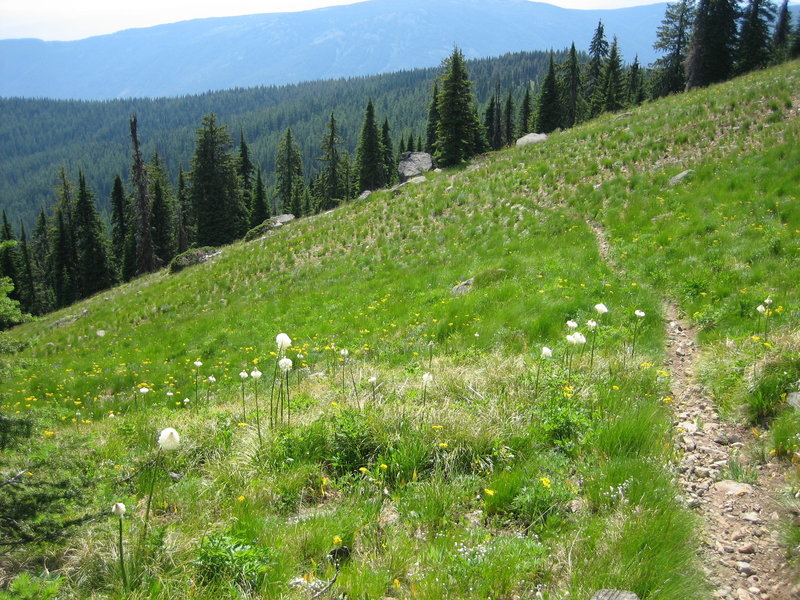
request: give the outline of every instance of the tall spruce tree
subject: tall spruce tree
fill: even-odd
[[[360,191],[379,189],[385,185],[385,174],[383,162],[383,155],[380,142],[380,133],[377,125],[374,106],[371,97],[367,104],[358,144],[356,158],[356,166],[358,173],[358,185]]]
[[[434,154],[439,119],[438,104],[438,96],[439,92],[438,87],[438,82],[435,82],[433,87],[432,98],[429,108],[426,132],[426,140],[425,151],[430,154]]]
[[[769,0],[749,0],[744,12],[742,23],[737,45],[736,73],[744,73],[767,66],[772,58],[771,33],[771,24],[775,17],[775,8]]]
[[[251,217],[250,224],[251,228],[261,224],[270,217],[267,199],[266,188],[261,173],[261,169],[256,169],[256,180],[253,195]]]
[[[51,242],[50,225],[43,207],[37,218],[32,238],[31,253],[34,276],[34,284],[38,306],[34,310],[34,314],[43,314],[55,308],[55,302],[51,264]]]
[[[125,251],[125,245],[128,234],[128,230],[129,208],[122,181],[121,176],[117,173],[113,183],[110,201],[111,207],[111,226],[112,230],[111,245],[114,268],[117,274],[121,274]]]
[[[561,92],[562,120],[561,127],[570,128],[581,121],[586,110],[581,77],[581,70],[575,46],[572,42],[568,57],[561,70],[562,74],[560,88]]]
[[[215,246],[231,243],[246,231],[248,224],[248,217],[241,196],[236,167],[236,160],[231,151],[233,143],[227,127],[218,125],[215,114],[211,113],[203,117],[200,129],[196,131],[195,149],[191,164],[191,197],[195,215],[197,230],[197,244]]]
[[[0,231],[0,249],[0,277],[8,277],[14,285],[14,289],[10,291],[9,296],[12,300],[21,301],[20,280],[20,263],[18,243],[14,235],[5,210],[2,210],[2,228]]]
[[[645,98],[644,73],[640,66],[638,59],[638,55],[636,55],[633,62],[629,68],[627,74],[627,80],[624,103],[633,106],[637,106],[643,102]]]
[[[686,59],[686,88],[691,89],[726,80],[731,77],[733,70],[737,33],[736,20],[738,16],[737,0],[699,0],[695,17],[693,31]]]
[[[130,129],[133,151],[132,179],[134,184],[134,200],[132,213],[132,226],[135,251],[135,274],[139,275],[154,271],[160,266],[154,248],[152,237],[152,229],[151,209],[148,185],[148,177],[145,164],[141,154],[138,131],[137,115],[132,115],[130,119]]]
[[[597,95],[593,98],[593,102],[598,101],[602,111],[607,111],[612,112],[617,111],[624,107],[626,99],[622,61],[619,51],[617,38],[614,37],[606,64],[602,75],[601,84],[596,89],[600,92],[599,101]]]
[[[518,132],[523,136],[529,132],[533,110],[531,94],[529,85],[526,85],[522,101],[520,106],[518,123],[517,128]]]
[[[86,184],[84,174],[79,171],[79,190],[75,205],[74,222],[78,258],[77,287],[79,291],[80,297],[87,297],[109,287],[113,281],[111,269],[108,261],[107,242],[103,230],[103,226],[96,208],[93,194]]]
[[[654,64],[656,75],[653,93],[656,98],[683,91],[686,86],[685,64],[694,21],[695,9],[695,0],[682,0],[667,5],[664,17],[656,32],[657,39],[653,46],[655,50],[665,53],[665,55],[656,60]]]
[[[536,123],[536,128],[538,132],[549,133],[559,127],[562,119],[562,111],[560,103],[560,96],[556,74],[553,54],[551,52],[549,60],[549,64],[547,73],[542,84],[538,100]]]
[[[452,166],[460,163],[483,151],[486,146],[471,91],[471,85],[462,52],[456,47],[450,56],[444,60],[441,74],[438,80],[439,93],[437,103],[439,118],[437,129],[437,138],[434,152],[438,163],[443,166]]]
[[[516,130],[514,119],[515,111],[514,99],[512,93],[509,91],[507,95],[503,112],[503,125],[502,129],[504,144],[505,146],[509,146],[513,144],[515,140]]]
[[[237,172],[243,192],[242,196],[248,198],[251,196],[253,188],[255,167],[250,158],[250,152],[244,136],[243,130],[240,130],[240,137],[239,152],[236,163],[237,168]]]
[[[341,155],[343,143],[338,131],[338,124],[333,113],[331,113],[321,145],[322,156],[318,159],[322,164],[322,169],[320,175],[319,187],[317,194],[319,201],[319,210],[325,211],[333,208],[341,201],[345,199],[343,191]]]
[[[777,63],[782,62],[788,59],[790,54],[791,26],[791,18],[788,7],[788,0],[783,0],[780,7],[776,20],[776,24],[773,33],[771,46],[772,58],[773,62]]]
[[[176,211],[177,215],[177,243],[178,253],[182,253],[194,245],[196,238],[196,217],[192,202],[191,191],[187,183],[187,179],[182,165],[180,165],[178,176],[177,199]]]
[[[72,189],[74,184],[68,180],[65,169],[61,167],[59,174],[59,186],[57,190],[57,199],[54,216],[54,227],[51,233],[52,237],[50,263],[56,307],[61,307],[71,304],[79,297],[78,288],[78,265],[77,246],[73,224],[74,206]]]
[[[24,225],[20,220],[19,254],[20,260],[20,292],[22,309],[26,312],[34,314],[42,314],[39,299],[37,295],[36,284],[30,245]]]
[[[151,187],[151,195],[153,199],[151,212],[153,226],[152,235],[154,250],[161,264],[168,264],[175,255],[176,247],[175,224],[175,214],[172,194],[165,177],[154,177]]]
[[[585,82],[586,94],[588,98],[592,99],[595,97],[596,89],[601,83],[604,66],[609,54],[609,43],[605,37],[603,24],[600,20],[589,45],[589,56],[590,58],[587,70]]]
[[[798,14],[797,22],[792,36],[790,48],[790,57],[795,58],[800,56],[800,12]]]
[[[398,180],[399,176],[396,166],[394,150],[388,118],[385,118],[382,126],[380,138],[380,144],[382,159],[382,165],[384,172],[384,185],[393,185]]]
[[[292,135],[291,128],[287,128],[285,135],[281,138],[275,158],[275,173],[276,181],[275,194],[276,210],[284,212],[288,212],[297,217],[303,216],[305,209],[305,187],[303,175],[303,164],[300,149]]]
[[[484,114],[484,127],[489,146],[493,150],[498,150],[502,148],[504,144],[504,138],[502,128],[502,107],[500,97],[500,89],[499,82],[496,82],[494,92],[490,99]]]

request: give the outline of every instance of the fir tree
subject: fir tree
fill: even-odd
[[[426,140],[425,151],[430,154],[434,153],[434,148],[437,137],[437,133],[439,120],[438,103],[438,97],[439,93],[438,86],[438,82],[434,83],[432,98],[429,109],[426,133]]]
[[[292,135],[291,129],[287,128],[285,135],[281,138],[275,160],[275,175],[276,179],[275,198],[278,211],[288,212],[299,218],[304,214],[304,201],[305,187],[303,177],[303,171],[302,156],[298,146]]]
[[[654,90],[654,96],[659,97],[683,91],[686,86],[685,64],[694,20],[695,9],[694,0],[682,0],[667,5],[664,18],[657,30],[657,38],[653,48],[665,53],[666,55],[656,60],[654,66],[657,72]]]
[[[593,98],[602,75],[605,62],[609,54],[609,45],[604,34],[604,27],[601,20],[599,22],[589,46],[589,55],[590,59],[586,76],[586,91],[589,98]]]
[[[382,126],[380,140],[380,145],[382,157],[382,165],[384,172],[384,184],[389,186],[395,183],[399,177],[396,166],[390,129],[388,119],[385,119]]]
[[[20,220],[19,257],[19,269],[20,289],[21,307],[26,312],[36,314],[42,314],[39,310],[39,303],[36,291],[33,263],[24,223]]]
[[[736,69],[737,73],[744,73],[767,66],[772,56],[771,37],[771,24],[775,17],[775,8],[769,0],[749,0],[744,13],[740,34],[738,39]]]
[[[571,46],[567,60],[562,68],[562,78],[560,87],[562,94],[561,98],[563,119],[562,122],[562,127],[569,128],[580,122],[582,119],[585,108],[585,102],[582,91],[581,71],[576,49],[574,43]]]
[[[538,100],[536,123],[536,128],[538,132],[549,133],[559,127],[562,117],[562,113],[560,105],[560,97],[553,56],[551,52],[549,63],[548,70],[542,85]]]
[[[358,172],[359,191],[370,190],[382,188],[385,182],[384,175],[383,156],[380,141],[380,135],[376,121],[373,100],[369,98],[357,148],[356,165]]]
[[[531,118],[533,110],[530,90],[530,86],[526,85],[521,105],[520,106],[519,117],[517,129],[522,136],[529,132]]]
[[[504,144],[505,146],[509,146],[513,144],[515,140],[516,129],[514,121],[515,107],[512,93],[510,91],[507,95],[503,112],[503,124],[502,129]]]
[[[490,99],[484,114],[484,126],[489,145],[492,150],[498,150],[502,148],[504,144],[504,138],[502,130],[502,109],[500,99],[499,81],[495,83],[495,91]]]
[[[793,58],[800,56],[800,14],[799,12],[797,21],[792,38],[790,49],[790,57]]]
[[[130,120],[130,128],[133,151],[132,179],[135,189],[132,220],[133,238],[135,242],[135,274],[139,275],[156,270],[159,265],[152,241],[150,199],[148,193],[148,179],[145,165],[141,155],[138,136],[137,119],[134,114]]]
[[[38,305],[33,309],[34,314],[43,314],[55,308],[55,301],[53,287],[52,271],[50,267],[51,249],[50,226],[45,211],[41,209],[36,221],[32,239],[31,257],[34,276],[34,287]]]
[[[5,210],[2,211],[2,228],[0,231],[0,242],[2,245],[0,251],[0,277],[8,277],[14,285],[14,289],[8,294],[12,300],[21,301],[20,287],[19,264],[19,250],[17,241],[14,235],[6,214]]]
[[[193,209],[191,194],[182,165],[179,168],[177,194],[177,240],[178,252],[182,253],[192,246],[193,246],[196,239],[196,225],[195,212]]]
[[[319,159],[323,166],[320,175],[319,188],[316,194],[319,199],[319,210],[326,211],[336,206],[340,201],[344,199],[341,168],[341,148],[343,144],[338,132],[338,125],[332,112],[327,125],[327,129],[321,144],[322,155]]]
[[[242,130],[240,130],[240,138],[239,153],[237,159],[237,173],[239,177],[243,191],[243,197],[250,198],[253,188],[253,174],[255,170],[255,165],[251,162],[249,148],[245,140],[244,135]]]
[[[211,113],[204,117],[197,135],[191,166],[191,196],[197,227],[197,244],[201,246],[209,245],[214,246],[231,243],[247,230],[248,218],[241,196],[236,169],[236,160],[231,152],[232,141],[226,126],[217,126],[215,114]]]
[[[263,180],[260,169],[257,169],[256,180],[253,195],[250,228],[258,226],[270,217],[267,201],[266,188]]]
[[[697,8],[692,35],[686,61],[686,89],[701,87],[726,80],[732,75],[737,31],[736,27],[737,11],[736,0],[700,0]]]
[[[777,15],[776,24],[773,33],[771,45],[772,59],[775,63],[783,62],[789,58],[791,34],[791,19],[788,7],[788,0],[783,0]]]
[[[111,205],[112,247],[112,252],[114,259],[115,270],[121,274],[125,251],[125,245],[128,232],[129,207],[125,194],[122,179],[118,173],[114,180],[110,201]]]
[[[81,297],[88,297],[110,286],[113,280],[107,257],[107,242],[103,231],[103,227],[95,205],[94,196],[87,186],[83,173],[79,171],[79,189],[75,207],[74,224],[78,258],[77,288]]]
[[[435,148],[435,155],[438,163],[443,166],[452,166],[460,163],[483,151],[484,143],[481,129],[471,91],[471,87],[463,55],[458,48],[454,48],[453,52],[443,63],[442,73],[439,79],[439,93],[437,101],[437,107],[439,115]]]
[[[161,178],[153,180],[152,189],[152,218],[153,228],[152,235],[154,250],[161,264],[168,264],[175,254],[174,217],[173,205],[170,192]]]
[[[56,307],[62,307],[73,303],[78,297],[78,264],[77,248],[73,223],[74,205],[72,197],[72,183],[67,178],[65,169],[61,168],[59,175],[60,184],[57,192],[58,196],[55,211],[54,228],[51,234],[53,239],[51,246],[52,252],[49,260],[53,281],[53,287]]]
[[[637,106],[643,102],[645,97],[644,82],[644,75],[638,61],[638,54],[628,70],[625,97],[624,103],[628,105]]]
[[[619,52],[617,39],[615,37],[612,44],[608,59],[606,62],[601,81],[601,84],[597,88],[600,95],[596,94],[593,99],[593,103],[597,102],[600,107],[600,111],[607,111],[612,112],[620,110],[624,106],[625,100],[625,90],[623,78],[623,70],[621,58]]]

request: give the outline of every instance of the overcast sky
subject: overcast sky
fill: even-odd
[[[251,14],[305,10],[327,6],[353,3],[359,0],[224,0],[136,0],[123,2],[119,0],[0,0],[0,39],[31,37],[47,40],[71,40],[109,33],[135,27],[144,27],[196,18],[231,16]],[[663,0],[552,0],[548,3],[564,7],[585,9],[612,8],[656,3]]]

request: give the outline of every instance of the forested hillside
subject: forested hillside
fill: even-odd
[[[1,206],[15,222],[21,218],[30,229],[39,210],[55,203],[54,189],[60,166],[73,175],[80,169],[96,195],[100,211],[107,213],[114,176],[119,173],[126,179],[130,164],[129,116],[137,113],[143,154],[149,159],[157,150],[173,182],[177,177],[179,164],[188,169],[196,132],[204,115],[214,112],[219,122],[228,126],[236,141],[243,132],[255,162],[270,180],[279,139],[290,126],[301,151],[306,174],[316,172],[320,145],[330,113],[335,113],[346,150],[354,151],[367,99],[372,98],[381,120],[388,119],[394,139],[424,136],[432,83],[439,69],[430,68],[374,76],[312,82],[283,86],[240,89],[174,98],[118,100],[99,102],[17,99],[0,98],[0,153],[4,163],[0,172]],[[497,83],[520,98],[526,85],[538,81],[549,64],[547,52],[522,52],[494,58],[469,61],[468,66],[479,102],[485,102]],[[564,52],[555,54],[558,61],[563,60]]]

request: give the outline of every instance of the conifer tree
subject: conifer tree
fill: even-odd
[[[430,154],[434,154],[434,148],[437,137],[437,132],[439,120],[438,103],[438,97],[439,93],[437,80],[434,84],[431,102],[429,108],[426,135],[426,140],[425,151]],[[401,148],[403,147],[401,143]]]
[[[35,282],[32,259],[24,223],[20,220],[19,257],[20,261],[19,265],[20,289],[21,305],[23,310],[28,313],[39,314],[39,301],[36,293]]]
[[[561,124],[563,128],[570,128],[582,120],[585,109],[585,101],[583,96],[580,65],[574,43],[572,43],[568,57],[562,68],[562,76],[560,88],[562,95],[561,101],[563,118]]]
[[[782,62],[788,59],[790,52],[791,30],[791,19],[788,7],[788,0],[783,0],[777,15],[775,27],[773,33],[771,46],[772,58],[773,62],[777,63]]]
[[[128,234],[128,230],[129,208],[121,177],[118,173],[115,177],[112,189],[110,201],[111,207],[111,219],[112,235],[111,242],[114,261],[114,268],[117,273],[121,273],[125,250],[125,245]]]
[[[152,235],[154,251],[161,264],[168,264],[174,256],[176,243],[174,232],[174,224],[175,218],[171,193],[163,178],[159,177],[153,179],[151,195],[153,199],[152,206],[152,220],[153,226]]]
[[[522,135],[528,134],[533,110],[530,90],[530,86],[526,85],[522,101],[520,106],[519,117],[517,128],[518,132]]]
[[[767,66],[772,56],[771,39],[771,24],[775,17],[775,8],[769,0],[749,0],[743,16],[740,34],[738,38],[736,68],[736,73],[744,73]]]
[[[179,168],[177,194],[177,204],[176,208],[177,216],[177,244],[179,253],[183,253],[194,244],[196,237],[196,221],[192,203],[191,191],[186,180],[186,175],[181,164]]]
[[[637,106],[643,102],[645,97],[644,82],[644,74],[639,64],[637,55],[628,70],[627,77],[627,84],[623,104]]]
[[[536,123],[536,128],[538,132],[545,133],[550,133],[560,126],[562,115],[560,104],[560,96],[556,74],[553,54],[551,52],[550,56],[548,70],[542,85],[538,100]]]
[[[390,126],[389,126],[388,118],[383,121],[380,138],[380,145],[382,157],[382,165],[384,172],[384,185],[390,186],[396,182],[399,177],[396,166],[393,144],[391,138]]]
[[[19,272],[20,266],[18,243],[14,235],[6,214],[5,210],[2,211],[2,229],[0,229],[0,258],[0,277],[8,277],[14,285],[14,289],[9,292],[9,296],[12,300],[21,301],[20,284],[20,276]]]
[[[303,174],[302,156],[299,148],[292,135],[291,129],[287,128],[285,135],[281,138],[275,160],[275,175],[276,179],[275,198],[278,211],[288,212],[299,218],[304,214],[304,203],[305,188]]]
[[[241,196],[236,169],[236,160],[231,152],[232,142],[227,127],[217,125],[215,116],[212,112],[204,117],[197,135],[191,166],[191,197],[195,215],[197,231],[197,244],[201,246],[209,245],[214,246],[231,243],[247,230],[248,218]]]
[[[373,102],[370,97],[365,111],[365,115],[358,143],[356,159],[356,167],[358,171],[358,183],[360,191],[379,189],[384,186],[385,181],[384,174],[383,155],[380,142],[380,135],[376,120]]]
[[[43,314],[55,308],[51,262],[50,226],[43,207],[37,218],[32,239],[31,255],[33,268],[35,293],[38,304],[33,310],[34,314]]]
[[[596,87],[597,92],[593,100],[593,104],[597,104],[599,108],[598,112],[607,111],[612,112],[620,110],[624,105],[626,99],[622,63],[618,47],[618,42],[615,36],[611,47],[608,59],[606,62],[600,85]]]
[[[502,128],[502,110],[500,98],[500,94],[499,81],[495,85],[495,90],[487,106],[484,116],[484,126],[489,145],[492,150],[498,150],[502,148],[504,144],[504,138]]]
[[[74,223],[78,257],[77,288],[81,297],[88,297],[110,286],[113,280],[107,257],[107,243],[103,230],[102,222],[96,209],[94,196],[87,186],[83,172],[79,172],[79,190],[75,205]]]
[[[130,119],[130,128],[133,151],[132,179],[134,184],[134,200],[132,214],[132,225],[135,253],[135,275],[139,275],[154,271],[160,266],[154,248],[152,239],[150,198],[148,194],[148,178],[146,168],[141,154],[138,136],[137,116],[133,115]]]
[[[686,59],[686,89],[701,87],[726,80],[732,75],[737,31],[736,24],[738,13],[736,0],[699,0],[695,17],[693,31]]]
[[[683,91],[686,86],[685,64],[694,21],[695,9],[694,0],[681,0],[667,5],[664,18],[657,30],[657,38],[653,48],[666,54],[656,60],[654,66],[657,72],[654,90],[654,96],[659,97]]]
[[[503,112],[503,125],[502,129],[504,142],[505,147],[513,144],[515,140],[516,129],[514,120],[515,108],[513,96],[510,90],[507,95]]]
[[[604,34],[604,27],[601,20],[599,22],[589,46],[589,55],[590,59],[586,75],[586,81],[585,83],[587,98],[594,98],[597,86],[600,85],[600,80],[602,75],[605,62],[609,54],[609,45]]]
[[[438,163],[443,166],[450,166],[458,164],[483,151],[484,141],[471,90],[471,84],[469,80],[463,55],[457,47],[443,63],[442,73],[439,78],[439,92],[437,103],[439,117],[436,142],[434,152]]]
[[[256,175],[256,181],[253,194],[251,217],[250,226],[251,228],[261,224],[270,216],[267,202],[266,187],[263,181],[261,170],[257,168]]]
[[[323,166],[320,175],[319,188],[316,195],[319,199],[319,210],[326,211],[333,208],[344,199],[341,168],[341,148],[343,144],[338,131],[338,125],[333,112],[327,124],[327,129],[321,144],[322,155],[319,159]]]
[[[800,14],[799,12],[797,21],[792,38],[790,49],[790,57],[793,58],[800,56]]]
[[[253,174],[255,170],[255,165],[251,162],[249,148],[244,137],[243,130],[240,130],[240,137],[239,152],[236,163],[238,176],[239,176],[243,192],[242,196],[246,198],[250,197],[252,193],[254,181],[253,180]]]
[[[55,211],[54,228],[52,232],[50,267],[52,273],[55,302],[56,307],[62,307],[70,304],[78,298],[77,248],[73,223],[74,205],[72,195],[72,183],[67,179],[66,170],[62,167],[59,174],[59,187],[57,191],[58,196]]]

